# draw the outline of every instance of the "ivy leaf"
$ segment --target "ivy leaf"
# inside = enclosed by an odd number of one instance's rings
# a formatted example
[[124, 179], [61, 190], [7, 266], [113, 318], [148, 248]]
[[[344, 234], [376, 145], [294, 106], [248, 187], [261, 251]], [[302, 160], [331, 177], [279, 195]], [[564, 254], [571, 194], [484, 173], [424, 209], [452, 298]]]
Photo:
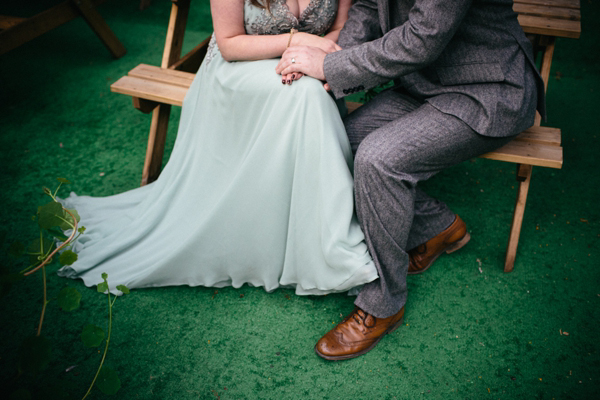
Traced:
[[108, 274], [106, 273], [102, 273], [101, 276], [102, 277], [104, 281], [106, 281], [108, 277]]
[[[73, 218], [68, 213], [63, 211], [64, 215], [64, 217], [66, 221], [62, 221], [62, 222], [59, 226], [60, 228], [64, 230], [71, 229], [74, 224]], [[75, 209], [68, 209], [75, 217], [78, 223], [80, 221], [80, 217], [78, 213]]]
[[76, 289], [71, 287], [67, 287], [62, 289], [59, 293], [57, 300], [59, 306], [65, 311], [72, 311], [79, 308], [82, 295]]
[[41, 229], [49, 229], [56, 226], [59, 226], [64, 223], [65, 214], [60, 203], [52, 201], [52, 202], [38, 208], [38, 223]]
[[85, 226], [81, 226], [78, 228], [78, 232], [81, 234], [83, 234], [85, 232], [86, 228]]
[[68, 180], [64, 178], [59, 177], [55, 179], [61, 183], [65, 184], [69, 184], [72, 183]]
[[47, 230], [48, 233], [59, 240], [65, 242], [68, 238], [63, 232], [61, 229], [53, 228]]
[[130, 292], [130, 290], [124, 285], [118, 285], [116, 288], [116, 289], [121, 291], [124, 294], [129, 294]]
[[111, 395], [116, 393], [121, 387], [121, 383], [119, 378], [117, 372], [109, 367], [103, 366], [100, 371], [97, 378], [96, 385], [104, 394]]
[[25, 250], [25, 246], [20, 242], [13, 242], [9, 248], [9, 253], [11, 256], [18, 257], [22, 256]]
[[47, 187], [43, 187], [43, 192], [48, 195], [52, 195], [52, 191], [48, 188]]
[[102, 282], [97, 285], [97, 292], [102, 293], [104, 293], [109, 289], [108, 284], [107, 282]]
[[59, 261], [61, 265], [71, 265], [77, 260], [78, 256], [77, 254], [70, 250], [66, 250], [59, 256]]
[[87, 324], [84, 328], [81, 334], [81, 338], [83, 342], [86, 347], [98, 347], [102, 342], [105, 336], [104, 332], [101, 328], [97, 326], [92, 324]]
[[39, 336], [30, 336], [23, 341], [19, 349], [19, 353], [18, 368], [20, 372], [36, 373], [42, 371], [48, 364], [50, 360], [52, 350], [50, 341], [41, 335]]

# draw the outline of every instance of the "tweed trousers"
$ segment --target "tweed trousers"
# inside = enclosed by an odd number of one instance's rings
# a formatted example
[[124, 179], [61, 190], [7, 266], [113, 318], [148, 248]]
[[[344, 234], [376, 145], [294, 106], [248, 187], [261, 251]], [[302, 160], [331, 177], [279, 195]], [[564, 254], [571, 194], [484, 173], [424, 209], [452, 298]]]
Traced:
[[427, 103], [418, 101], [405, 92], [393, 89], [381, 93], [344, 119], [346, 130], [355, 156], [354, 169], [356, 212], [368, 246], [379, 274], [379, 279], [365, 285], [355, 300], [357, 306], [376, 317], [385, 318], [397, 313], [407, 301], [407, 286], [406, 282], [409, 259], [407, 251], [432, 238], [452, 224], [456, 216], [446, 204], [429, 196], [418, 188], [418, 184], [444, 169], [500, 147], [515, 137], [492, 138], [480, 135], [455, 116], [443, 113]]

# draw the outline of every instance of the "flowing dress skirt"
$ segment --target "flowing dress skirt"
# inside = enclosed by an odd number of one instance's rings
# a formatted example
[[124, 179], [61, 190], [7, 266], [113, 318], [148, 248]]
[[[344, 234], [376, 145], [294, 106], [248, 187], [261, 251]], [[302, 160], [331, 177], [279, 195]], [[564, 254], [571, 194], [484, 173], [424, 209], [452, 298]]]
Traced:
[[274, 71], [278, 61], [226, 62], [215, 47], [201, 67], [185, 98], [176, 142], [168, 163], [157, 181], [121, 194], [100, 198], [72, 195], [63, 201], [68, 208], [76, 208], [87, 231], [77, 241], [78, 261], [59, 270], [59, 275], [82, 279], [89, 287], [102, 282], [101, 273], [108, 273], [111, 292], [120, 284], [135, 288], [177, 285], [230, 286], [239, 287], [245, 283], [271, 291], [279, 287], [294, 287], [297, 294], [321, 294], [347, 290], [376, 279], [377, 274], [354, 213], [351, 151], [336, 104], [319, 81], [305, 76], [290, 86], [281, 84], [281, 79]]

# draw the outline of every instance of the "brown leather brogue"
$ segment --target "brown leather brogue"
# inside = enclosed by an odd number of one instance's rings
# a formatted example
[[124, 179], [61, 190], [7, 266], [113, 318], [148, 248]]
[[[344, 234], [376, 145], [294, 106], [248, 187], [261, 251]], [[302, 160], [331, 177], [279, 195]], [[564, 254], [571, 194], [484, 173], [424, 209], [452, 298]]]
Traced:
[[387, 318], [377, 318], [365, 312], [358, 307], [340, 323], [319, 340], [315, 347], [315, 352], [321, 357], [328, 360], [342, 360], [357, 357], [366, 353], [372, 349], [381, 339], [385, 334], [393, 332], [403, 321], [404, 307], [397, 313]]
[[445, 230], [433, 238], [426, 242], [409, 251], [409, 263], [408, 274], [418, 274], [428, 269], [437, 258], [444, 252], [451, 253], [458, 250], [468, 243], [470, 239], [470, 235], [467, 231], [464, 221], [457, 215], [455, 221]]

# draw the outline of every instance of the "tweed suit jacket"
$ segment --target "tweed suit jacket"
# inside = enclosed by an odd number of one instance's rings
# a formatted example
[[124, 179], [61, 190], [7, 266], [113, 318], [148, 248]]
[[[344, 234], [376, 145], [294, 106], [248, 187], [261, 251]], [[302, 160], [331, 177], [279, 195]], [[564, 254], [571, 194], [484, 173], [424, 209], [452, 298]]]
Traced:
[[427, 102], [442, 112], [458, 117], [478, 133], [486, 136], [499, 137], [514, 135], [532, 125], [536, 108], [545, 115], [544, 86], [534, 64], [531, 44], [524, 34], [512, 9], [512, 0], [356, 0], [350, 10], [348, 20], [340, 34], [338, 42], [343, 50], [326, 55], [324, 66], [325, 77], [337, 99], [391, 81], [418, 99]]

